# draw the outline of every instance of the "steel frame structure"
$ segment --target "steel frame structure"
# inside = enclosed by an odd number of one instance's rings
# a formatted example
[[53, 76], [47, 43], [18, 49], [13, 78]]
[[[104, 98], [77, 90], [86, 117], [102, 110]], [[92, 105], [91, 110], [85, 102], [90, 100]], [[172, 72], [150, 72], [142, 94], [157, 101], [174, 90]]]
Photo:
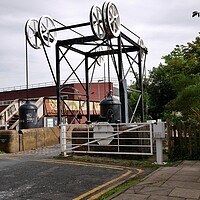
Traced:
[[[128, 99], [126, 77], [132, 70], [133, 78], [136, 79], [137, 88], [133, 91], [141, 93], [139, 97], [130, 122], [133, 122], [133, 117], [139, 104], [141, 108], [141, 122], [144, 122], [144, 110], [143, 87], [143, 80], [145, 72], [145, 65], [147, 50], [139, 36], [136, 35], [120, 23], [120, 19], [118, 9], [112, 2], [107, 1], [103, 4], [102, 9], [95, 5], [91, 8], [90, 15], [90, 22], [76, 24], [67, 26], [48, 16], [42, 16], [39, 20], [32, 18], [27, 21], [25, 26], [26, 44], [26, 65], [28, 70], [27, 42], [35, 49], [43, 48], [53, 78], [56, 85], [57, 97], [58, 125], [60, 125], [62, 121], [62, 116], [65, 113], [61, 113], [61, 100], [63, 100], [62, 106], [65, 105], [76, 119], [78, 121], [77, 115], [75, 114], [69, 109], [64, 100], [68, 94], [65, 89], [66, 84], [72, 76], [75, 76], [82, 87], [84, 94], [78, 94], [83, 96], [86, 101], [86, 113], [87, 121], [90, 122], [90, 84], [93, 79], [96, 64], [100, 63], [101, 58], [107, 56], [108, 58], [108, 81], [110, 84], [110, 58], [112, 61], [112, 65], [117, 76], [121, 106], [121, 123], [129, 123], [128, 114]], [[55, 44], [56, 60], [56, 75], [55, 75], [49, 59], [45, 46], [50, 47]], [[67, 57], [70, 52], [74, 52], [84, 57], [84, 59], [74, 68]], [[76, 34], [76, 36], [63, 39], [57, 40], [57, 31], [70, 30]], [[61, 65], [64, 60], [68, 67], [67, 71], [71, 70], [70, 74], [61, 84], [61, 73], [62, 75]], [[80, 67], [84, 62], [84, 67], [85, 83], [82, 82], [77, 72]], [[86, 36], [76, 30], [82, 28], [90, 26], [90, 30], [94, 33]], [[124, 60], [125, 57], [129, 67], [125, 73]], [[121, 31], [122, 28], [131, 35], [131, 37]], [[56, 28], [54, 22], [58, 23], [61, 27]], [[137, 64], [137, 73], [134, 68], [133, 64]], [[132, 36], [135, 37], [137, 42], [132, 39]], [[104, 83], [105, 81], [105, 72], [104, 74]], [[134, 56], [130, 53], [135, 53]], [[28, 84], [28, 77], [27, 79], [27, 86]], [[144, 58], [142, 62], [142, 57]]]
[[[128, 123], [128, 100], [127, 96], [126, 75], [131, 71], [135, 74], [135, 78], [137, 78], [138, 86], [137, 90], [141, 91], [140, 92], [141, 120], [142, 123], [144, 120], [144, 111], [143, 88], [143, 82], [145, 67], [145, 58], [144, 61], [144, 66], [142, 63], [142, 55], [144, 54], [146, 59], [147, 48], [139, 44], [122, 32], [117, 38], [106, 38], [102, 40], [93, 35], [85, 36], [64, 40], [58, 40], [55, 47], [56, 55], [56, 77], [57, 99], [58, 121], [59, 125], [62, 121], [61, 105], [60, 103], [63, 98], [64, 94], [62, 92], [64, 85], [69, 79], [72, 75], [75, 75], [85, 91], [86, 102], [87, 108], [87, 121], [90, 121], [90, 79], [92, 79], [89, 75], [89, 71], [95, 68], [94, 63], [102, 56], [109, 55], [112, 59], [116, 72], [119, 85], [122, 118], [121, 121], [123, 123]], [[85, 62], [85, 87], [76, 73], [76, 69], [80, 66], [77, 66], [74, 70], [71, 66], [66, 56], [69, 51], [75, 52], [84, 56], [84, 60], [80, 63]], [[65, 60], [70, 67], [72, 72], [61, 85], [61, 73], [60, 66], [62, 60]], [[70, 26], [66, 26], [59, 28], [51, 30], [56, 31], [82, 27], [91, 25], [89, 23], [83, 23]], [[125, 54], [127, 58], [130, 65], [127, 72], [124, 72], [122, 54]], [[133, 63], [138, 65], [138, 77], [136, 77], [133, 67]], [[128, 52], [136, 52], [136, 56], [133, 58]], [[87, 46], [86, 51], [85, 49], [81, 50], [80, 46]], [[90, 66], [88, 60], [93, 59], [92, 63]], [[141, 39], [137, 35], [133, 35], [139, 39]], [[98, 48], [103, 46], [102, 50]]]

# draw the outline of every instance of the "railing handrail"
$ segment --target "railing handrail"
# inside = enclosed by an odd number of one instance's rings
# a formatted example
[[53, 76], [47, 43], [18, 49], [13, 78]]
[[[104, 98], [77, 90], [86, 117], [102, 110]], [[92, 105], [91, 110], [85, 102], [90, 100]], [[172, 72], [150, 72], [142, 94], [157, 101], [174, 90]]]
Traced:
[[[55, 84], [52, 80], [51, 82], [47, 82], [39, 83], [30, 84], [28, 85], [28, 89], [38, 88], [51, 86], [55, 86]], [[8, 87], [0, 88], [0, 92], [12, 91], [19, 90], [23, 90], [27, 89], [27, 85], [20, 85], [22, 86], [18, 86]], [[69, 84], [78, 83], [80, 82], [76, 79], [71, 79], [65, 84]], [[112, 78], [110, 79], [113, 83], [114, 85], [117, 81], [117, 78], [110, 77]], [[94, 77], [93, 82], [97, 81], [96, 82], [101, 79], [104, 80], [102, 77], [100, 78], [95, 78]], [[61, 84], [64, 83], [64, 80], [61, 80]], [[105, 81], [108, 81], [108, 79], [107, 77]], [[84, 82], [84, 79], [82, 79], [82, 82]]]
[[4, 113], [11, 107], [15, 104], [18, 103], [19, 99], [15, 99], [14, 101], [13, 99], [13, 102], [7, 106], [4, 110], [1, 111], [0, 115], [1, 117], [3, 113]]

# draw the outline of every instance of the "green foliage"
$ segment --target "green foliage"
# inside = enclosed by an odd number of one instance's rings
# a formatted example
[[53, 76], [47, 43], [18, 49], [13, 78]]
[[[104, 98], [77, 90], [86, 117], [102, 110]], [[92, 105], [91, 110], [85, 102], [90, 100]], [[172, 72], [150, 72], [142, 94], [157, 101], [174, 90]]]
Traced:
[[158, 68], [154, 68], [150, 73], [149, 80], [149, 84], [147, 87], [147, 91], [149, 95], [149, 113], [152, 117], [154, 119], [161, 118], [161, 114], [164, 110], [165, 109], [165, 105], [171, 100], [175, 98], [176, 94], [171, 83], [170, 78], [171, 78], [166, 69], [161, 63]]
[[177, 110], [181, 111], [182, 115], [186, 117], [184, 118], [188, 118], [187, 119], [194, 114], [194, 110], [200, 109], [200, 103], [199, 105], [200, 97], [200, 83], [199, 83], [195, 85], [190, 85], [182, 90], [183, 91], [180, 91], [176, 99], [175, 100], [175, 104], [177, 108]]
[[139, 178], [135, 179], [131, 179], [124, 183], [112, 189], [104, 194], [100, 197], [99, 196], [98, 200], [102, 200], [106, 199], [110, 196], [129, 187], [138, 183], [142, 178]]
[[[138, 88], [137, 83], [130, 85], [130, 89], [133, 91], [128, 94], [128, 99], [129, 107], [131, 108], [131, 112], [132, 111], [130, 114], [131, 114], [129, 117], [133, 116], [132, 115], [132, 112], [133, 112], [134, 112], [135, 106], [137, 105], [138, 101], [139, 97], [140, 99], [141, 92], [136, 88]], [[144, 80], [143, 85], [143, 95], [144, 103], [145, 113], [144, 111], [145, 116], [145, 120], [149, 119], [147, 108], [148, 104], [149, 98], [148, 94], [146, 90], [147, 84], [147, 80]], [[135, 122], [139, 122], [141, 121], [140, 117], [141, 111], [141, 106], [139, 105], [136, 111], [135, 116], [133, 120]]]
[[177, 115], [175, 113], [181, 113], [181, 117], [185, 120], [200, 120], [200, 104], [199, 106], [200, 98], [200, 37], [198, 37], [192, 42], [187, 44], [186, 46], [182, 45], [177, 45], [171, 53], [163, 57], [164, 61], [164, 64], [160, 64], [157, 68], [153, 68], [153, 69], [150, 73], [147, 86], [149, 114], [151, 115], [153, 119], [161, 118], [166, 119], [167, 117], [172, 118]]
[[0, 150], [0, 154], [4, 154], [5, 152]]

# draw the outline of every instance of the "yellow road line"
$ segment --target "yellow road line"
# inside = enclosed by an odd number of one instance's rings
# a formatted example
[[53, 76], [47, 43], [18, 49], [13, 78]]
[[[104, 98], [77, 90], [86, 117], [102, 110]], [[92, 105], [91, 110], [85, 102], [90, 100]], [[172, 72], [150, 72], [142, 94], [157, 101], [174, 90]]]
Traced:
[[117, 170], [123, 170], [127, 169], [128, 171], [120, 176], [99, 186], [85, 193], [74, 199], [72, 200], [79, 200], [84, 198], [95, 193], [96, 192], [111, 184], [113, 184], [118, 181], [120, 181], [119, 182], [112, 186], [104, 190], [89, 198], [89, 200], [97, 199], [99, 197], [105, 193], [113, 188], [118, 186], [122, 181], [121, 179], [125, 178], [125, 177], [130, 175], [135, 170], [138, 172], [130, 177], [133, 178], [138, 175], [144, 172], [144, 170], [134, 168], [132, 169], [128, 167], [124, 166], [118, 166], [103, 164], [90, 163], [74, 161], [59, 160], [51, 159], [41, 159], [39, 160], [34, 160], [32, 161], [41, 162], [53, 163], [62, 164], [66, 164], [73, 165], [94, 167], [101, 168], [107, 168]]
[[83, 199], [83, 198], [88, 196], [105, 187], [123, 178], [131, 174], [132, 172], [132, 170], [128, 170], [125, 174], [123, 174], [120, 176], [108, 182], [106, 182], [106, 183], [99, 186], [85, 193], [74, 199], [72, 200], [78, 200]]
[[[105, 190], [104, 190], [89, 198], [88, 200], [92, 200], [97, 199], [104, 194], [109, 191], [121, 184], [124, 182], [118, 182], [118, 183], [110, 187]], [[136, 169], [138, 172], [132, 176], [131, 177], [131, 178], [135, 177], [144, 172], [144, 170], [138, 169]]]
[[18, 157], [2, 157], [4, 156], [0, 157], [0, 160], [18, 160], [20, 158]]
[[117, 166], [104, 164], [88, 163], [84, 162], [70, 161], [59, 160], [49, 159], [42, 159], [40, 160], [34, 160], [32, 161], [43, 162], [47, 162], [51, 163], [64, 164], [76, 165], [83, 166], [90, 166], [100, 168], [105, 168], [117, 170], [124, 170], [125, 167], [121, 166]]

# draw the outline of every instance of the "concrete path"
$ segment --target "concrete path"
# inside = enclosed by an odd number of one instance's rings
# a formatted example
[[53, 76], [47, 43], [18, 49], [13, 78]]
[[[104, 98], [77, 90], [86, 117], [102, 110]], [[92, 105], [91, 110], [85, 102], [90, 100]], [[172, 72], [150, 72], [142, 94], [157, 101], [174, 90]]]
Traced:
[[148, 176], [142, 181], [136, 185], [131, 187], [128, 190], [111, 199], [118, 200], [147, 200], [145, 199], [152, 200], [189, 200], [200, 199], [200, 161], [183, 161], [179, 166], [175, 167], [163, 167], [158, 169]]

